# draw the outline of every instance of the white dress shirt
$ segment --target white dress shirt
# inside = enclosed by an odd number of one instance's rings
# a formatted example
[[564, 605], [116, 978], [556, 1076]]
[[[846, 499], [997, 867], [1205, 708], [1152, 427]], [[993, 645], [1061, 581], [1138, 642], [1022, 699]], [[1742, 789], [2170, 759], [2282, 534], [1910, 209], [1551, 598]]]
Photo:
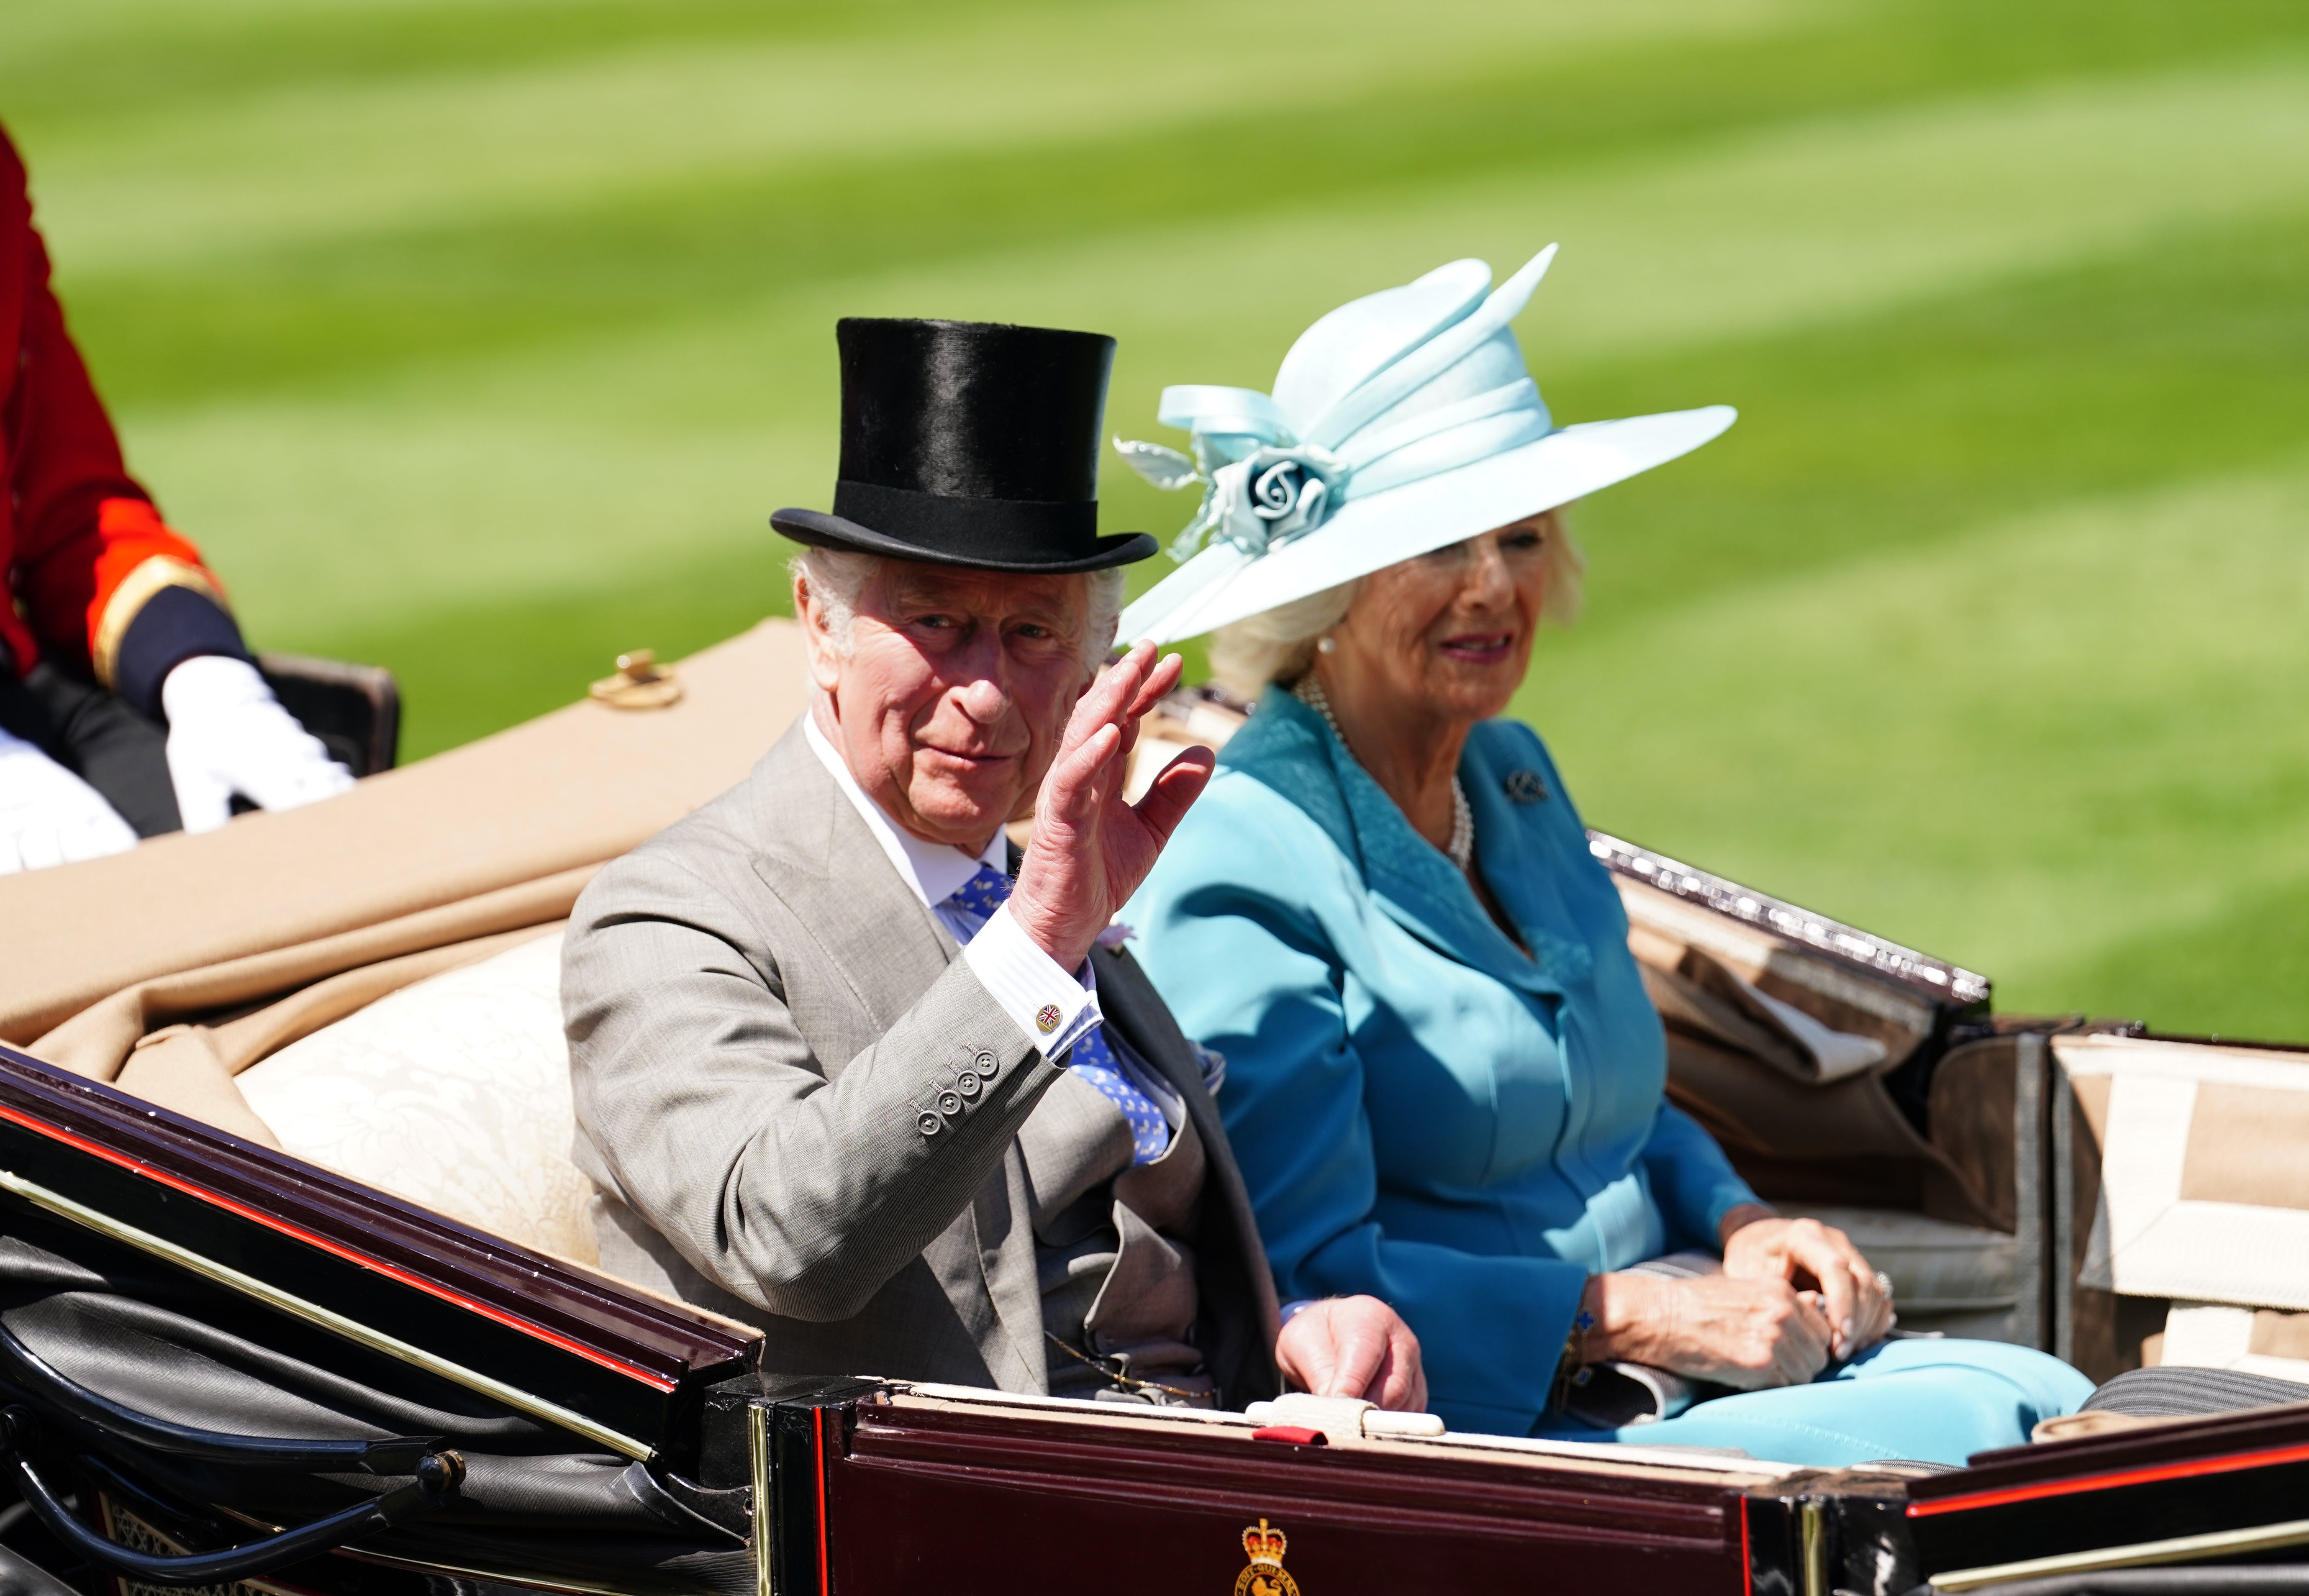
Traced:
[[[923, 841], [899, 828], [858, 783], [842, 756], [816, 724], [814, 713], [804, 712], [805, 739], [886, 854], [899, 876], [963, 945], [963, 958], [1035, 1049], [1054, 1059], [1103, 1019], [1087, 960], [1079, 977], [1066, 971], [1030, 939], [1009, 914], [1007, 903], [984, 921], [945, 903], [983, 867], [1007, 876], [1007, 839], [999, 828], [980, 855]], [[1057, 1009], [1059, 1022], [1047, 1030], [1039, 1022], [1045, 1008]]]

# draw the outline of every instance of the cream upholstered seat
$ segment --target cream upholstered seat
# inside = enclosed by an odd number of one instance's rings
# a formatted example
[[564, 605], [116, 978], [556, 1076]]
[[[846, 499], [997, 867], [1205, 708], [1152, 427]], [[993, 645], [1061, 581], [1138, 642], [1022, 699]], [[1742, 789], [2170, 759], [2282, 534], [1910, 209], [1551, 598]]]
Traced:
[[276, 1135], [284, 1151], [508, 1239], [589, 1264], [597, 1256], [587, 1212], [593, 1188], [569, 1159], [575, 1125], [558, 992], [561, 936], [554, 931], [480, 962], [411, 985], [272, 1054], [235, 1078], [250, 1108]]
[[2140, 1346], [2143, 1363], [2229, 1369], [2309, 1384], [2309, 1053], [2106, 1034], [2054, 1038], [2053, 1052], [2099, 1157], [2098, 1183], [2078, 1286], [2163, 1310], [2164, 1329]]

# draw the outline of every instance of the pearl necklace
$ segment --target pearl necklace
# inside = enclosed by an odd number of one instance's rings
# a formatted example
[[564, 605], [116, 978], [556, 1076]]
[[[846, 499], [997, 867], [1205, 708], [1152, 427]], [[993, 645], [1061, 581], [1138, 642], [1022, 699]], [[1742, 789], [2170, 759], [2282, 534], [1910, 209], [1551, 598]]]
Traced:
[[[1450, 837], [1444, 852], [1464, 874], [1471, 869], [1474, 850], [1474, 827], [1472, 807], [1456, 772], [1452, 778], [1453, 823]], [[1353, 753], [1324, 692], [1310, 672], [1292, 689], [1293, 695], [1318, 712], [1353, 758]]]

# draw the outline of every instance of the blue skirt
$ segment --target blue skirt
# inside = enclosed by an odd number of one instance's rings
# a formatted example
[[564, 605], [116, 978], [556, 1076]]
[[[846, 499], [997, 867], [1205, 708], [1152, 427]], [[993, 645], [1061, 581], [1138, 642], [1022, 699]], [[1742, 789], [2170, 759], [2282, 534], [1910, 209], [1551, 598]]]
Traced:
[[1998, 1342], [1916, 1338], [1887, 1341], [1847, 1363], [1831, 1366], [1810, 1385], [1728, 1395], [1698, 1404], [1673, 1419], [1608, 1431], [1550, 1415], [1533, 1432], [1543, 1438], [1739, 1448], [1758, 1459], [1819, 1467], [1840, 1467], [1898, 1458], [1962, 1465], [1972, 1454], [2027, 1443], [2037, 1421], [2075, 1411], [2096, 1387], [2084, 1376], [2049, 1354]]

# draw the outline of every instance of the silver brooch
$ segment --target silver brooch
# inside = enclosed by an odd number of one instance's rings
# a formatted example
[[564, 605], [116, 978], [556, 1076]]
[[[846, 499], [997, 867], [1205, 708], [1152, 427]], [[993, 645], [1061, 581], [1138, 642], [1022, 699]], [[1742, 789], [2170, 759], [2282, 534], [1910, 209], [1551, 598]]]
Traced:
[[1538, 772], [1529, 769], [1518, 769], [1508, 773], [1502, 780], [1503, 790], [1511, 802], [1519, 805], [1530, 805], [1545, 800], [1549, 796], [1544, 780]]

